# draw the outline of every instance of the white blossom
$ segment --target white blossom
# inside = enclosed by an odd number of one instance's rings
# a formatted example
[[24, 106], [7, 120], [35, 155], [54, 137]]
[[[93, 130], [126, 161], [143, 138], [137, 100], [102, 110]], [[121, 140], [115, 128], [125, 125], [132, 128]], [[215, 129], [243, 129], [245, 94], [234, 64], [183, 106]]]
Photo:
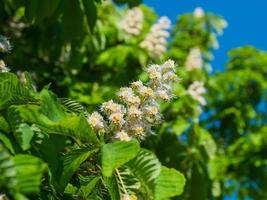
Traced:
[[138, 91], [141, 96], [144, 97], [148, 98], [153, 96], [153, 92], [154, 93], [152, 88], [145, 86], [140, 86], [142, 87], [138, 88]]
[[127, 133], [126, 131], [122, 130], [121, 130], [115, 134], [115, 138], [120, 140], [123, 141], [127, 141], [131, 140], [131, 138]]
[[133, 90], [131, 89], [133, 88], [125, 87], [123, 89], [122, 87], [118, 93], [118, 96], [122, 101], [128, 105], [133, 105], [137, 106], [139, 105], [141, 101], [139, 97], [135, 95]]
[[130, 35], [139, 35], [143, 26], [143, 19], [144, 21], [143, 13], [141, 9], [137, 7], [134, 8], [127, 11], [126, 15], [121, 24], [123, 30]]
[[144, 109], [144, 112], [148, 115], [150, 115], [155, 116], [159, 114], [159, 110], [157, 106], [149, 105], [150, 106], [146, 106]]
[[151, 65], [147, 70], [148, 75], [150, 79], [155, 80], [160, 80], [162, 76], [161, 69], [160, 71], [160, 66], [158, 65]]
[[185, 63], [185, 66], [186, 70], [190, 71], [196, 69], [201, 69], [203, 65], [203, 63], [200, 49], [197, 47], [193, 48], [190, 51]]
[[175, 62], [172, 60], [167, 60], [162, 66], [162, 70], [163, 72], [170, 71], [174, 71], [176, 66], [175, 67]]
[[206, 92], [206, 90], [204, 86], [204, 83], [199, 81], [194, 81], [189, 87], [187, 91], [188, 94], [194, 99], [199, 102], [200, 105], [202, 106], [206, 105], [206, 101], [204, 97], [203, 96]]
[[[102, 104], [100, 109], [104, 116], [102, 119], [107, 119], [104, 123], [106, 132], [111, 133], [111, 134], [115, 140], [122, 140], [127, 141], [133, 139], [133, 138], [142, 139], [148, 134], [152, 132], [151, 128], [155, 125], [161, 123], [161, 114], [159, 110], [159, 105], [157, 100], [170, 100], [172, 97], [172, 83], [178, 80], [177, 76], [175, 74], [175, 65], [173, 61], [169, 60], [161, 65], [152, 65], [147, 68], [146, 71], [150, 79], [146, 84], [139, 80], [131, 83], [131, 87], [122, 87], [117, 94], [117, 95], [120, 100], [121, 104], [115, 102], [111, 100]], [[94, 120], [94, 126], [98, 125], [100, 120]]]
[[149, 33], [147, 34], [145, 38], [140, 44], [141, 47], [147, 49], [153, 57], [154, 56], [160, 56], [166, 51], [167, 47], [167, 39], [169, 36], [170, 35], [168, 31], [166, 30], [170, 29], [171, 23], [171, 22], [168, 17], [164, 16], [158, 20], [158, 22], [151, 26]]
[[118, 112], [117, 113], [113, 113], [109, 116], [109, 120], [115, 125], [120, 127], [125, 123], [124, 116], [122, 113]]
[[132, 127], [131, 126], [131, 130], [133, 134], [133, 135], [139, 138], [142, 138], [144, 133], [144, 129], [141, 124], [140, 125], [136, 125]]
[[116, 103], [112, 100], [111, 100], [107, 102], [106, 102], [101, 105], [101, 111], [108, 115], [109, 115], [113, 113], [125, 113], [125, 108], [120, 104]]
[[9, 53], [11, 51], [12, 47], [12, 46], [7, 38], [1, 35], [0, 36], [0, 52], [3, 53]]
[[142, 81], [139, 80], [131, 83], [131, 87], [134, 89], [137, 89], [143, 86], [143, 85]]
[[155, 93], [155, 97], [161, 100], [166, 100], [166, 101], [171, 99], [171, 96], [169, 95], [167, 90], [163, 89], [158, 89]]
[[133, 106], [130, 106], [128, 110], [128, 115], [130, 118], [139, 119], [141, 118], [142, 114], [141, 110], [137, 107]]
[[20, 71], [17, 72], [20, 82], [23, 83], [25, 86], [27, 84], [27, 80], [24, 72]]
[[2, 71], [2, 73], [10, 71], [11, 70], [7, 67], [6, 66], [5, 62], [2, 60], [0, 60], [0, 74]]
[[199, 7], [195, 8], [195, 9], [193, 13], [193, 15], [197, 18], [202, 18], [205, 14], [204, 10], [200, 7]]
[[93, 112], [92, 114], [87, 117], [89, 118], [87, 118], [89, 123], [92, 127], [94, 129], [97, 131], [99, 131], [104, 130], [105, 126], [103, 117], [97, 112]]

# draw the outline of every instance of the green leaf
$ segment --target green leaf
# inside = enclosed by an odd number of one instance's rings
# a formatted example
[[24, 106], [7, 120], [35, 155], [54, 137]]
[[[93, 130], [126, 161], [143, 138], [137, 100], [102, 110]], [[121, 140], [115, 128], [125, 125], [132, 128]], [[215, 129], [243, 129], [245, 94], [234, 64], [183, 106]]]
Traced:
[[26, 1], [25, 14], [26, 18], [32, 23], [38, 23], [40, 22], [47, 17], [51, 16], [56, 10], [61, 0], [47, 0], [43, 1], [35, 0], [28, 0]]
[[65, 188], [72, 176], [79, 167], [95, 150], [91, 150], [87, 148], [83, 148], [85, 149], [76, 149], [66, 154], [63, 159], [63, 171], [60, 180], [60, 184], [62, 188]]
[[102, 171], [103, 175], [109, 177], [111, 176], [114, 169], [119, 167], [135, 157], [140, 149], [138, 141], [134, 140], [128, 142], [124, 141], [114, 142], [116, 143], [107, 144], [103, 145], [102, 150]]
[[98, 176], [94, 176], [96, 177], [88, 177], [88, 178], [86, 177], [87, 180], [86, 181], [84, 177], [83, 180], [83, 182], [87, 182], [85, 183], [87, 184], [83, 183], [82, 186], [80, 188], [79, 192], [77, 193], [79, 194], [84, 198], [86, 199], [92, 191], [100, 179], [100, 177]]
[[31, 147], [30, 143], [34, 134], [33, 130], [31, 128], [28, 124], [24, 123], [22, 123], [16, 128], [18, 129], [16, 129], [14, 134], [21, 146], [23, 150], [26, 150], [30, 148]]
[[51, 179], [50, 182], [54, 189], [59, 191], [61, 188], [59, 184], [60, 176], [62, 172], [63, 164], [62, 151], [63, 153], [65, 146], [66, 148], [66, 140], [67, 138], [61, 135], [56, 135], [52, 134], [54, 135], [45, 135], [45, 136], [40, 144], [36, 144], [40, 152], [41, 156], [41, 157], [47, 164], [49, 168], [49, 175]]
[[4, 188], [13, 189], [16, 187], [17, 183], [16, 176], [16, 172], [14, 166], [15, 165], [14, 162], [8, 152], [3, 146], [0, 142], [0, 175], [1, 173], [0, 180], [0, 188]]
[[15, 104], [35, 103], [37, 102], [37, 100], [33, 98], [30, 90], [22, 85], [18, 79], [14, 74], [10, 73], [0, 73], [0, 110], [5, 109], [10, 105]]
[[113, 174], [112, 176], [108, 177], [103, 177], [103, 180], [104, 184], [108, 190], [111, 200], [116, 200], [120, 199], [120, 193], [116, 178]]
[[97, 17], [97, 8], [95, 3], [94, 0], [82, 0], [85, 14], [87, 19], [87, 22], [90, 28], [91, 32], [92, 32], [95, 26]]
[[160, 172], [160, 174], [157, 180], [157, 183], [155, 189], [155, 199], [158, 200], [166, 199], [172, 197], [179, 195], [181, 195], [184, 189], [185, 183], [185, 179], [183, 175], [181, 173], [174, 169], [170, 169], [166, 167], [162, 166]]
[[63, 12], [62, 21], [62, 26], [64, 33], [64, 35], [66, 39], [71, 41], [75, 39], [81, 35], [84, 31], [83, 21], [84, 23], [83, 17], [83, 13], [81, 9], [80, 2], [81, 1], [75, 0], [64, 0], [63, 4], [62, 5]]
[[63, 108], [55, 95], [51, 92], [45, 89], [43, 89], [40, 94], [41, 103], [41, 107], [42, 113], [50, 119], [54, 121], [56, 121], [62, 119], [66, 116], [64, 112]]
[[15, 152], [12, 144], [12, 140], [9, 138], [4, 134], [0, 132], [0, 140], [4, 145], [7, 149], [8, 148], [9, 151], [14, 154]]
[[16, 178], [18, 182], [18, 187], [20, 192], [25, 194], [32, 193], [36, 193], [40, 191], [41, 179], [43, 175], [43, 173], [47, 168], [46, 164], [42, 162], [39, 158], [29, 155], [24, 155], [20, 154], [22, 155], [16, 155], [13, 159], [15, 164], [16, 174]]
[[[72, 114], [66, 114], [63, 119], [59, 119], [63, 116], [59, 115], [56, 111], [56, 109], [50, 113], [46, 113], [49, 111], [39, 106], [33, 105], [20, 105], [18, 106], [11, 106], [8, 110], [8, 114], [11, 126], [15, 130], [20, 123], [24, 122], [28, 124], [34, 124], [42, 130], [51, 134], [57, 134], [72, 137], [76, 139], [79, 139], [83, 141], [90, 142], [99, 143], [97, 138], [87, 121], [87, 120], [83, 114], [78, 115]], [[49, 117], [53, 119], [58, 119], [58, 120], [54, 121], [48, 118]], [[55, 116], [51, 116], [51, 114], [55, 113]], [[52, 102], [49, 103], [52, 104]]]
[[8, 123], [4, 117], [2, 116], [0, 116], [0, 130], [1, 130], [7, 133], [10, 131], [10, 128]]
[[141, 185], [140, 182], [136, 176], [132, 173], [131, 172], [127, 166], [128, 165], [125, 165], [121, 167], [117, 169], [116, 168], [116, 173], [113, 175], [115, 175], [117, 179], [117, 183], [121, 194], [124, 194], [126, 189], [127, 193], [135, 193], [135, 192], [140, 190]]
[[75, 113], [85, 113], [86, 111], [86, 109], [79, 103], [71, 99], [65, 98], [60, 98], [60, 101], [61, 103], [67, 111]]
[[155, 184], [160, 173], [161, 164], [160, 163], [156, 156], [151, 152], [150, 151], [145, 149], [141, 149], [135, 158], [131, 160], [131, 161], [127, 163], [127, 167], [131, 172], [140, 182], [142, 187], [145, 188], [146, 192], [152, 195], [154, 190]]

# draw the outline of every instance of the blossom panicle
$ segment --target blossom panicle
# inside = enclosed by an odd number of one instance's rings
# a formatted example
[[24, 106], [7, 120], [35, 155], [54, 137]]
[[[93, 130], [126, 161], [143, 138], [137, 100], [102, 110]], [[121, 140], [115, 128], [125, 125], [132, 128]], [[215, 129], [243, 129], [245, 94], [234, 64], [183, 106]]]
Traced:
[[136, 36], [140, 34], [143, 26], [143, 19], [144, 21], [143, 13], [141, 9], [137, 7], [136, 7], [127, 11], [126, 15], [121, 24], [122, 29], [127, 33], [130, 35], [134, 35]]
[[201, 106], [205, 106], [206, 105], [206, 101], [203, 95], [206, 93], [206, 90], [204, 86], [204, 83], [199, 81], [194, 81], [189, 87], [187, 91], [187, 92], [191, 97], [197, 101], [198, 101]]
[[158, 101], [169, 101], [172, 97], [172, 89], [171, 85], [178, 80], [175, 74], [175, 64], [171, 59], [160, 65], [150, 65], [146, 70], [149, 80], [146, 84], [139, 80], [131, 83], [129, 87], [122, 87], [117, 94], [120, 104], [112, 100], [103, 103], [100, 108], [101, 114], [95, 112], [89, 115], [88, 121], [94, 130], [98, 132], [104, 130], [112, 135], [114, 139], [127, 141], [134, 138], [141, 139], [152, 132], [151, 130], [152, 126], [160, 123], [162, 118], [161, 114], [159, 110], [159, 105]]
[[190, 49], [190, 51], [185, 63], [185, 67], [187, 71], [191, 71], [197, 69], [201, 69], [203, 65], [203, 62], [201, 52], [199, 48], [197, 47]]
[[157, 56], [161, 56], [167, 49], [167, 39], [169, 36], [170, 35], [168, 31], [166, 30], [170, 29], [171, 23], [171, 22], [168, 17], [164, 16], [160, 18], [159, 18], [158, 22], [151, 26], [149, 33], [147, 34], [145, 38], [140, 44], [141, 47], [148, 50], [151, 55], [157, 57]]

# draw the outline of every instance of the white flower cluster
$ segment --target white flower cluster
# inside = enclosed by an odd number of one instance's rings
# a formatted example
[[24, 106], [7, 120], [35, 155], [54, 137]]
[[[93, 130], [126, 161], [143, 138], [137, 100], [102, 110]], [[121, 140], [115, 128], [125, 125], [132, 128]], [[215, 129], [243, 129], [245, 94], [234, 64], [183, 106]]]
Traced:
[[203, 65], [203, 62], [201, 52], [199, 48], [197, 47], [190, 49], [190, 51], [185, 63], [185, 66], [186, 70], [190, 71], [196, 69], [201, 69]]
[[140, 44], [141, 47], [147, 49], [153, 57], [154, 56], [160, 56], [166, 51], [167, 47], [167, 39], [169, 36], [169, 32], [166, 30], [170, 29], [171, 23], [171, 22], [168, 17], [164, 16], [160, 18], [157, 23], [156, 23], [151, 27], [149, 32], [146, 36], [145, 38]]
[[204, 10], [200, 7], [199, 7], [195, 8], [195, 9], [193, 13], [194, 17], [198, 18], [202, 18], [205, 14]]
[[139, 35], [143, 26], [144, 16], [143, 18], [143, 13], [141, 9], [137, 7], [134, 8], [129, 10], [128, 10], [126, 15], [121, 25], [122, 25], [122, 29], [127, 33], [131, 35]]
[[7, 68], [5, 62], [2, 60], [0, 60], [0, 73], [3, 72], [1, 73], [6, 72], [10, 71], [9, 70], [8, 66]]
[[142, 139], [146, 133], [150, 133], [152, 126], [161, 122], [161, 113], [160, 115], [158, 100], [170, 100], [172, 97], [172, 91], [171, 84], [179, 79], [175, 73], [175, 63], [171, 59], [160, 65], [151, 65], [146, 70], [149, 78], [149, 82], [145, 84], [140, 80], [131, 83], [130, 87], [124, 87], [120, 89], [117, 95], [121, 103], [118, 103], [112, 100], [106, 102], [101, 105], [100, 112], [94, 112], [88, 116], [88, 122], [96, 132], [101, 133], [105, 132], [111, 134], [115, 139], [127, 141], [133, 138]]
[[200, 105], [202, 106], [206, 105], [206, 101], [204, 97], [203, 96], [206, 92], [206, 90], [204, 86], [204, 83], [199, 81], [194, 81], [189, 87], [187, 91], [188, 94], [191, 95], [192, 98], [199, 102]]
[[12, 47], [12, 46], [7, 38], [1, 35], [0, 36], [0, 52], [3, 53], [9, 53], [11, 51]]

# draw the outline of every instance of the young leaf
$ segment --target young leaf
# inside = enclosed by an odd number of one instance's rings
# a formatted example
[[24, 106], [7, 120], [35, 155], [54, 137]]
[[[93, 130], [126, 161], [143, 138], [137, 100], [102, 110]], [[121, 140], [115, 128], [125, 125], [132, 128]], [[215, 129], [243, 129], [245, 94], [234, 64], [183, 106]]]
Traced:
[[74, 173], [79, 167], [95, 150], [91, 150], [87, 148], [83, 148], [85, 149], [76, 149], [66, 154], [63, 159], [63, 171], [60, 180], [60, 184], [62, 188], [65, 188], [71, 178]]
[[185, 179], [183, 175], [181, 173], [174, 169], [170, 169], [166, 167], [162, 166], [161, 168], [159, 177], [158, 177], [155, 189], [155, 199], [157, 200], [161, 200], [176, 196], [182, 194], [184, 187], [185, 183]]
[[4, 188], [13, 189], [16, 187], [17, 183], [16, 176], [16, 172], [14, 166], [15, 165], [14, 162], [9, 154], [0, 142], [0, 175], [1, 173], [0, 180], [0, 188]]
[[31, 128], [28, 124], [24, 123], [21, 123], [17, 128], [14, 133], [14, 134], [16, 138], [20, 144], [22, 148], [22, 150], [26, 150], [30, 148], [31, 147], [30, 143], [34, 134], [33, 130]]
[[10, 73], [0, 73], [0, 110], [5, 109], [10, 105], [15, 104], [35, 103], [38, 101], [32, 97], [31, 91], [22, 85], [14, 74]]
[[[84, 199], [88, 198], [89, 195], [92, 191], [98, 182], [100, 178], [99, 176], [92, 176], [94, 177], [83, 178], [83, 182], [84, 182], [80, 188], [79, 192], [77, 193], [80, 194]], [[86, 181], [86, 185], [85, 183]]]
[[30, 155], [26, 155], [20, 154], [22, 155], [17, 155], [13, 158], [15, 165], [16, 174], [16, 178], [18, 182], [18, 187], [20, 192], [25, 194], [32, 193], [36, 193], [40, 191], [41, 179], [43, 175], [43, 173], [47, 168], [46, 164], [42, 162], [39, 158]]
[[120, 199], [120, 193], [116, 178], [113, 174], [112, 176], [108, 177], [103, 177], [103, 180], [104, 184], [108, 190], [108, 192], [110, 196], [111, 200], [116, 200]]
[[114, 142], [116, 143], [107, 144], [103, 145], [102, 150], [102, 171], [103, 175], [109, 177], [111, 176], [114, 169], [119, 167], [135, 157], [140, 149], [138, 141], [134, 140], [128, 142], [124, 141]]
[[[8, 110], [8, 114], [11, 125], [14, 131], [20, 122], [24, 122], [30, 124], [36, 124], [40, 129], [45, 131], [51, 134], [57, 134], [76, 138], [87, 142], [91, 142], [98, 143], [98, 140], [96, 136], [93, 132], [84, 115], [80, 114], [79, 116], [72, 114], [66, 114], [66, 116], [60, 120], [54, 121], [48, 118], [49, 117], [53, 119], [57, 119], [63, 117], [59, 115], [52, 117], [51, 114], [47, 114], [47, 111], [43, 109], [39, 106], [33, 105], [22, 105], [18, 106], [11, 106]], [[44, 115], [46, 114], [49, 116]]]
[[12, 144], [12, 140], [0, 131], [0, 140], [9, 151], [13, 154], [15, 153], [15, 151]]
[[145, 149], [141, 149], [137, 155], [134, 159], [127, 163], [128, 168], [131, 172], [140, 182], [143, 188], [145, 188], [146, 192], [151, 195], [153, 194], [154, 186], [155, 188], [156, 181], [160, 173], [161, 164], [160, 163], [156, 156], [151, 152]]

